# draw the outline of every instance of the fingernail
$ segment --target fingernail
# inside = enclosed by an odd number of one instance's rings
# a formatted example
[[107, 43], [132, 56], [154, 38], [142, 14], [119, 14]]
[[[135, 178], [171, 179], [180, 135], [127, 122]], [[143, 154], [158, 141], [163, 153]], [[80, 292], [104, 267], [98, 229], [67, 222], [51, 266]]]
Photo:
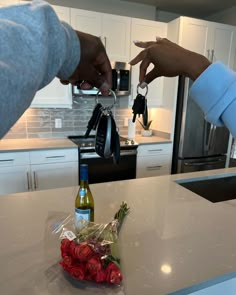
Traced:
[[109, 91], [110, 87], [110, 86], [106, 81], [104, 82], [103, 83], [100, 87], [100, 90], [103, 91]]
[[156, 41], [160, 41], [162, 38], [160, 36], [156, 36]]
[[134, 44], [142, 42], [138, 40], [133, 40], [133, 42]]
[[145, 82], [141, 82], [139, 86], [141, 86], [139, 87], [143, 89], [146, 88], [148, 84]]

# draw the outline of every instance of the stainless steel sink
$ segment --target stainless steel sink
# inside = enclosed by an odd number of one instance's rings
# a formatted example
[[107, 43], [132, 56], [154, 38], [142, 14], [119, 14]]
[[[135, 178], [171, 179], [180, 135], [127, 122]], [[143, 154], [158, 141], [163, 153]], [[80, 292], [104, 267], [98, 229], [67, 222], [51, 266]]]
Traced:
[[232, 174], [228, 175], [218, 175], [210, 177], [190, 179], [184, 179], [175, 181], [180, 185], [191, 191], [208, 200], [214, 203], [216, 202], [220, 202], [229, 200], [236, 199], [236, 174]]

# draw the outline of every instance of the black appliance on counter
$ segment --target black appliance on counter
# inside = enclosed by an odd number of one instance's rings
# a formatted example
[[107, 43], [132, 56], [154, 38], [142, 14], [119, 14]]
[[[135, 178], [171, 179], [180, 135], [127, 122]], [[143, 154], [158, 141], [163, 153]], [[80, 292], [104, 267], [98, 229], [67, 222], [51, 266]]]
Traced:
[[[116, 96], [126, 96], [130, 95], [131, 87], [131, 67], [129, 63], [121, 62], [115, 61], [117, 62], [111, 62], [112, 72], [112, 85], [111, 89], [115, 92]], [[72, 93], [73, 97], [79, 96], [92, 95], [97, 95], [98, 91], [99, 90], [95, 87], [91, 89], [85, 90], [81, 89], [80, 85], [74, 86], [76, 85], [72, 85]], [[98, 94], [101, 95], [101, 93]]]
[[205, 120], [203, 111], [200, 108], [189, 95], [189, 90], [193, 82], [189, 79], [182, 76], [179, 79], [176, 113], [175, 128], [173, 153], [172, 166], [172, 173], [180, 173], [216, 169], [224, 168], [226, 164], [226, 155], [228, 146], [229, 132], [225, 127], [217, 127]]
[[120, 136], [120, 159], [119, 164], [113, 164], [113, 157], [106, 159], [99, 157], [95, 151], [95, 136], [92, 135], [87, 138], [83, 136], [68, 136], [68, 138], [78, 146], [79, 160], [79, 164], [88, 164], [89, 168], [89, 184], [98, 183], [112, 181], [132, 179], [136, 178], [136, 168], [137, 152], [138, 144], [134, 141]]

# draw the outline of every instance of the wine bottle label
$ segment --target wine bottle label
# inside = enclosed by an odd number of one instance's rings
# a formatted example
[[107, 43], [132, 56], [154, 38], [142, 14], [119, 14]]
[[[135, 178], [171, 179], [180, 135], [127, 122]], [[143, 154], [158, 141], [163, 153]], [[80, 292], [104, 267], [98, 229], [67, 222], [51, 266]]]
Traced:
[[90, 222], [91, 218], [91, 209], [83, 209], [75, 208], [75, 225], [77, 229], [80, 229], [87, 225]]

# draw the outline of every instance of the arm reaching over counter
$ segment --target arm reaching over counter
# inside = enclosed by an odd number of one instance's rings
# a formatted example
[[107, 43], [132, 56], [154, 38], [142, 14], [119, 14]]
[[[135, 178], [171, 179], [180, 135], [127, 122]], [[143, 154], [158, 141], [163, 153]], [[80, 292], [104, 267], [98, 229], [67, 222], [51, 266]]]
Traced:
[[[140, 82], [144, 82], [149, 83], [155, 79], [162, 76], [170, 77], [174, 77], [179, 75], [183, 75], [188, 77], [194, 81], [190, 91], [190, 94], [203, 111], [207, 121], [218, 126], [226, 126], [235, 138], [236, 136], [236, 73], [220, 62], [210, 63], [208, 59], [202, 55], [185, 49], [174, 43], [166, 39], [157, 38], [157, 41], [143, 42], [135, 42], [135, 45], [144, 49], [135, 57], [131, 60], [130, 64], [133, 66], [140, 62], [140, 73], [139, 78]], [[151, 71], [147, 73], [147, 68], [151, 63], [155, 66]]]
[[66, 23], [59, 20], [52, 7], [44, 1], [37, 0], [33, 0], [32, 3], [16, 5], [2, 8], [0, 10], [0, 34], [1, 38], [0, 47], [0, 128], [0, 139], [2, 138], [30, 105], [37, 91], [47, 85], [57, 76], [64, 85], [70, 83], [75, 84], [80, 80], [86, 80], [82, 87], [87, 88], [94, 86], [98, 87], [101, 91], [103, 95], [108, 95], [111, 84], [112, 77], [111, 72], [111, 66], [104, 47], [100, 39], [97, 37], [74, 30], [71, 26]]

